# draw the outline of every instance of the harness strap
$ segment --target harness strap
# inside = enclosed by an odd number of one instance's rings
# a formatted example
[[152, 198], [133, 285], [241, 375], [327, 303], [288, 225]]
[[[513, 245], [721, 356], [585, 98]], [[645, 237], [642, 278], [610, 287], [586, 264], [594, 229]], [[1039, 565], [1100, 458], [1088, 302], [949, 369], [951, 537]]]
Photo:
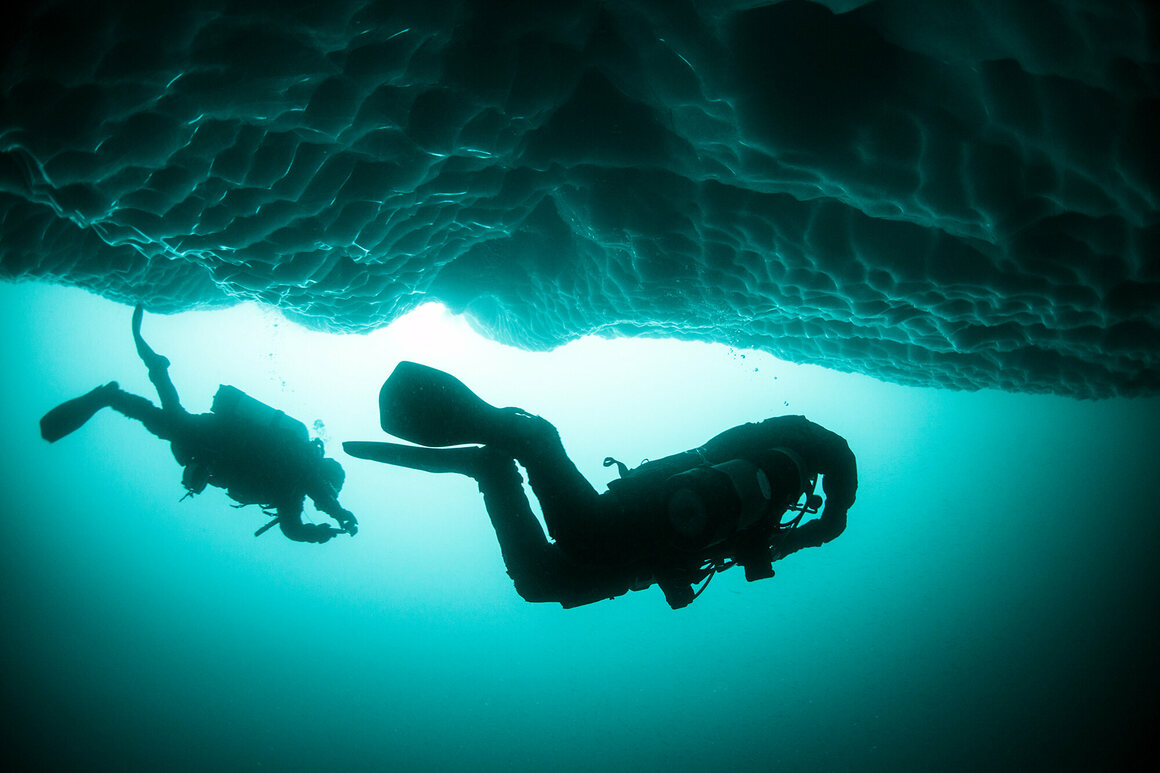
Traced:
[[628, 467], [622, 462], [608, 455], [603, 461], [602, 465], [605, 467], [616, 466], [618, 470], [619, 477], [623, 478], [627, 476], [629, 471]]

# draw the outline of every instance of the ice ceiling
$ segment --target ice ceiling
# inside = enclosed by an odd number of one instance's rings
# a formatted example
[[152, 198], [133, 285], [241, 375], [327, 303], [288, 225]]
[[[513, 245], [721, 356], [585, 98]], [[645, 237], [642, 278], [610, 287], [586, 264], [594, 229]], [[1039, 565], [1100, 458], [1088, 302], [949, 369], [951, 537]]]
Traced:
[[0, 78], [0, 276], [82, 286], [117, 300], [143, 299], [157, 312], [258, 300], [313, 328], [366, 332], [429, 300], [441, 301], [499, 340], [530, 348], [552, 347], [585, 334], [663, 336], [715, 341], [903, 383], [971, 389], [987, 387], [1088, 397], [1160, 393], [1160, 282], [1156, 15], [1147, 2], [1065, 0], [883, 1], [633, 0], [198, 2], [51, 2], [0, 11], [0, 41], [8, 53]]

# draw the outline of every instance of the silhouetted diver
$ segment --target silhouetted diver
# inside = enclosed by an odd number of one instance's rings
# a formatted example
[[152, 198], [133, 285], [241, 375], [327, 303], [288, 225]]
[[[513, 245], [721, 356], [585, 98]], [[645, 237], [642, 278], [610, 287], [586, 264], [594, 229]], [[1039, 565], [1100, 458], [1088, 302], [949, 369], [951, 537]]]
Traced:
[[[311, 441], [304, 424], [230, 386], [221, 385], [213, 398], [211, 413], [191, 414], [184, 409], [168, 373], [169, 359], [153, 351], [140, 335], [143, 307], [137, 304], [132, 319], [132, 331], [138, 353], [159, 396], [161, 409], [145, 398], [121, 390], [115, 381], [51, 409], [40, 421], [42, 437], [52, 443], [80, 428], [98, 411], [106, 406], [139, 421], [158, 438], [170, 441], [174, 457], [185, 468], [182, 481], [188, 496], [202, 492], [208, 484], [226, 489], [228, 495], [242, 505], [258, 504], [275, 519], [256, 532], [256, 536], [278, 523], [284, 535], [294, 541], [323, 543], [340, 533], [357, 534], [357, 519], [336, 501], [346, 476], [338, 461], [325, 457], [320, 440]], [[318, 510], [332, 516], [342, 527], [338, 531], [328, 524], [303, 523], [302, 516], [305, 497], [309, 496]]]
[[[843, 438], [800, 416], [778, 417], [729, 429], [695, 449], [650, 462], [632, 470], [608, 457], [604, 466], [617, 465], [623, 475], [598, 494], [566, 455], [556, 429], [547, 421], [516, 408], [499, 409], [485, 402], [452, 375], [416, 363], [401, 362], [379, 392], [381, 425], [386, 432], [426, 447], [374, 442], [346, 442], [343, 449], [352, 456], [432, 472], [451, 472], [472, 476], [478, 483], [508, 571], [520, 596], [531, 602], [559, 602], [567, 609], [658, 584], [674, 609], [688, 605], [717, 571], [739, 564], [750, 581], [773, 576], [771, 563], [805, 547], [818, 546], [841, 535], [857, 489], [856, 459]], [[551, 542], [531, 510], [515, 462], [523, 466], [541, 507]], [[812, 492], [821, 473], [826, 505], [819, 518], [802, 523], [805, 512], [816, 512], [823, 500]], [[782, 516], [791, 509], [799, 512], [785, 523]], [[469, 442], [481, 445], [446, 449]]]

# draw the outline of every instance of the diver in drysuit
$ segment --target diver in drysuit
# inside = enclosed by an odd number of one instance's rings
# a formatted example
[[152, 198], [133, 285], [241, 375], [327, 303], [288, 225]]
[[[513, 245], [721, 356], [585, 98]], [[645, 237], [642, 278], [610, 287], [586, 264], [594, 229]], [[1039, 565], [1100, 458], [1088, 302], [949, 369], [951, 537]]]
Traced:
[[[169, 359], [153, 351], [141, 336], [142, 306], [137, 304], [132, 319], [132, 331], [138, 353], [159, 396], [160, 408], [145, 398], [121, 390], [114, 381], [51, 409], [40, 421], [42, 437], [52, 443], [78, 429], [100, 409], [108, 407], [143, 424], [154, 435], [170, 442], [174, 458], [184, 467], [183, 482], [188, 495], [201, 493], [208, 484], [222, 488], [240, 505], [257, 504], [275, 519], [255, 533], [260, 535], [276, 523], [290, 540], [323, 544], [339, 533], [357, 534], [357, 519], [336, 500], [346, 476], [338, 461], [325, 457], [320, 440], [310, 441], [305, 425], [230, 386], [222, 385], [216, 393], [210, 413], [192, 414], [184, 409], [168, 373]], [[308, 495], [318, 510], [334, 518], [341, 527], [303, 522], [304, 501]]]
[[[695, 449], [646, 463], [633, 470], [608, 457], [604, 466], [617, 465], [622, 475], [599, 494], [569, 460], [555, 428], [544, 419], [515, 408], [499, 409], [483, 401], [451, 375], [416, 363], [401, 362], [379, 392], [382, 429], [420, 446], [375, 442], [346, 442], [343, 449], [352, 456], [431, 472], [468, 474], [478, 483], [508, 571], [520, 596], [531, 602], [558, 602], [568, 609], [658, 584], [672, 609], [689, 605], [717, 571], [741, 564], [749, 581], [773, 576], [772, 562], [803, 548], [820, 545], [841, 535], [857, 489], [856, 459], [843, 438], [799, 416], [777, 417], [727, 430]], [[543, 512], [547, 536], [530, 507], [516, 463], [523, 467]], [[823, 499], [812, 492], [821, 474], [826, 504], [819, 518], [803, 522], [803, 516], [820, 508]]]

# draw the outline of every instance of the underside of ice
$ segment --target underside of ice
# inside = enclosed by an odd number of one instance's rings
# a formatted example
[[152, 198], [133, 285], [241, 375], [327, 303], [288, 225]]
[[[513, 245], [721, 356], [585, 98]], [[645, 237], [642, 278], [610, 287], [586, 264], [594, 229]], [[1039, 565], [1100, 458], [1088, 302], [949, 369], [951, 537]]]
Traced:
[[528, 348], [551, 348], [583, 335], [671, 337], [720, 342], [906, 384], [1048, 392], [1083, 397], [1156, 393], [1160, 387], [1160, 270], [1156, 14], [1146, 2], [996, 0], [779, 2], [650, 0], [222, 2], [183, 3], [53, 2], [3, 12], [6, 58], [0, 79], [0, 276], [80, 286], [164, 312], [258, 300], [313, 328], [354, 332], [376, 329], [425, 301], [441, 301], [497, 340]]

